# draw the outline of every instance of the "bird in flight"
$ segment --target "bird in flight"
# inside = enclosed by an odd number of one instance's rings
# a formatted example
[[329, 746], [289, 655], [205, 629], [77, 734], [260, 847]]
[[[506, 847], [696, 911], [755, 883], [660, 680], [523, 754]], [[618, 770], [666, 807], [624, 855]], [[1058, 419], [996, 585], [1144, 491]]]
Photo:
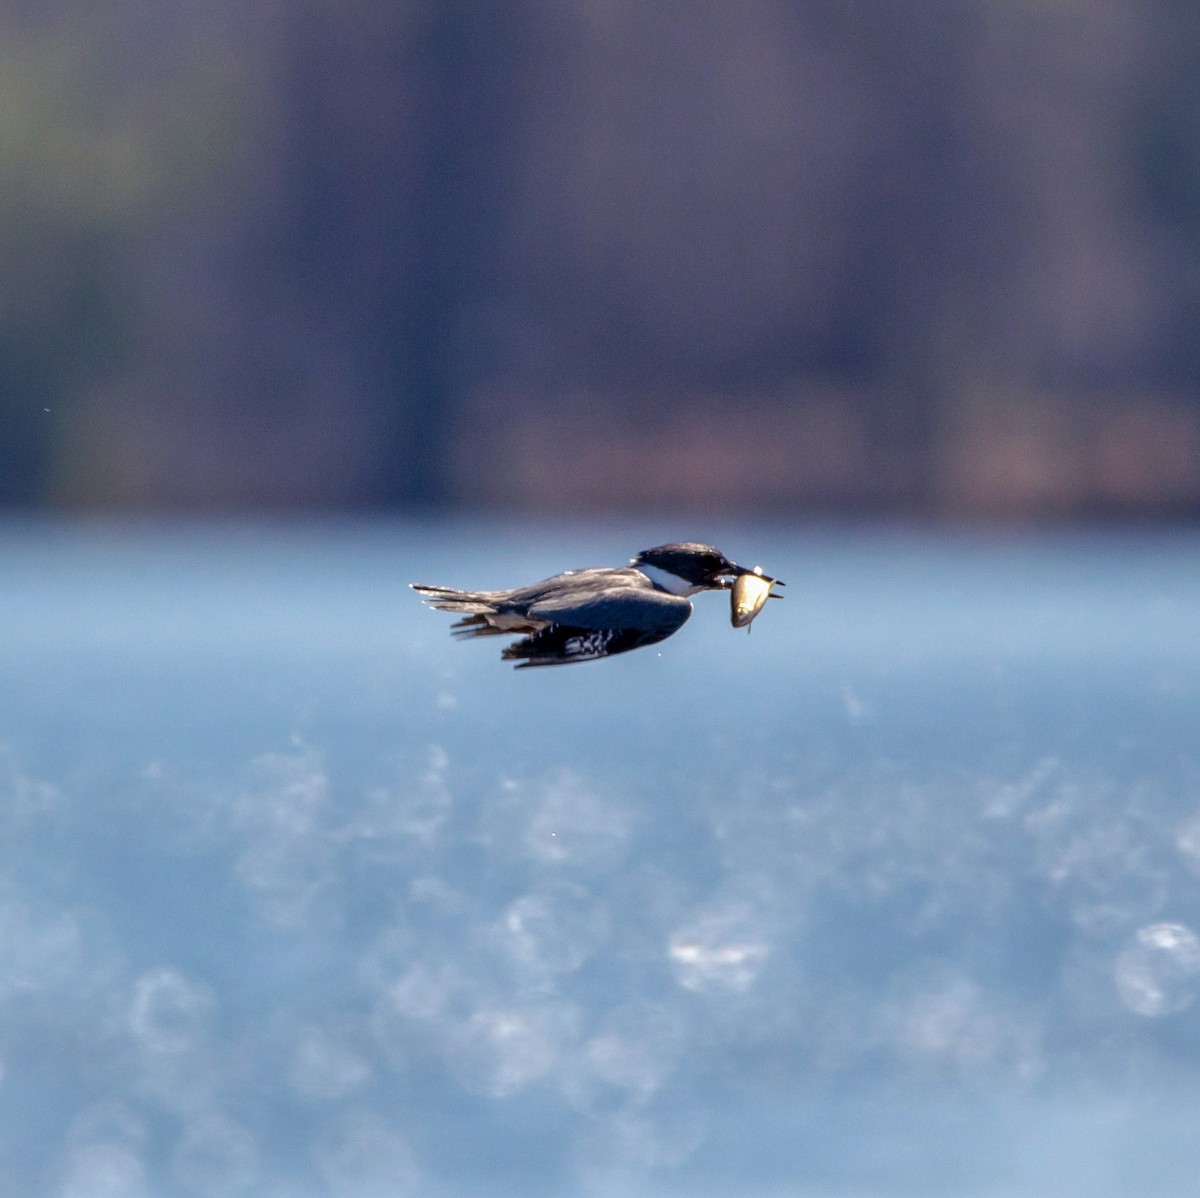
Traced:
[[754, 613], [763, 605], [772, 585], [783, 584], [732, 562], [711, 545], [673, 542], [640, 552], [627, 567], [582, 569], [565, 572], [536, 583], [507, 590], [471, 591], [421, 584], [410, 584], [432, 608], [462, 616], [450, 629], [460, 639], [508, 634], [521, 637], [502, 650], [501, 659], [515, 661], [518, 669], [596, 660], [660, 642], [680, 629], [693, 611], [688, 597], [703, 590], [731, 590], [742, 575], [752, 575], [766, 583]]

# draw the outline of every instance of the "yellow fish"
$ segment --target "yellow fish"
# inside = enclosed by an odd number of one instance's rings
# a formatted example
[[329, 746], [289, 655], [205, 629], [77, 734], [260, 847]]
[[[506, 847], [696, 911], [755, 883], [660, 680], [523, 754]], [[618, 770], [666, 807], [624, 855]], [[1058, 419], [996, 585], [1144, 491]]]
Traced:
[[748, 627], [771, 596], [774, 585], [782, 585], [778, 580], [765, 576], [761, 568], [756, 566], [753, 571], [740, 574], [735, 581], [731, 590], [731, 622], [734, 628]]

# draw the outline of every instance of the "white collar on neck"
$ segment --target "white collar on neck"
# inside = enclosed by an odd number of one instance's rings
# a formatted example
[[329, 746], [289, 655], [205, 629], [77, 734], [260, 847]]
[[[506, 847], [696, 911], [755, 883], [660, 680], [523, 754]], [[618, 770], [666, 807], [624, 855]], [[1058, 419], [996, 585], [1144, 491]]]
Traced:
[[652, 565], [640, 564], [636, 567], [658, 588], [674, 595], [681, 596], [688, 596], [704, 589], [664, 569]]

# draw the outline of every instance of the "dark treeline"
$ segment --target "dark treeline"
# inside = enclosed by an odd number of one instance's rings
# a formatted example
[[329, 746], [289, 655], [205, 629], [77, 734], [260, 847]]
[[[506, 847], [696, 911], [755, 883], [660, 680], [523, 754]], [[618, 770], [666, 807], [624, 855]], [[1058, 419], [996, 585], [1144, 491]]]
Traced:
[[10, 4], [0, 21], [0, 248], [10, 269], [0, 312], [0, 501], [9, 507], [512, 506], [538, 511], [659, 504], [1025, 515], [1200, 511], [1200, 7], [1115, 0], [953, 3], [577, 0], [436, 0], [170, 5]]

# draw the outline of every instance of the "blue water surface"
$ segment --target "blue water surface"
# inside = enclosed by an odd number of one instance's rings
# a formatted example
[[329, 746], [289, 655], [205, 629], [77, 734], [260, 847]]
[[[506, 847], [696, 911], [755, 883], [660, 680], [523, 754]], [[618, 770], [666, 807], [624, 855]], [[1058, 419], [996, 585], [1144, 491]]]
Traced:
[[[1193, 1195], [1200, 1173], [1200, 752], [1200, 535], [1141, 531], [1014, 536], [768, 524], [701, 527], [694, 521], [599, 526], [459, 523], [6, 524], [0, 538], [0, 1193], [88, 1198], [167, 1196], [640, 1195], [837, 1196]], [[747, 634], [732, 630], [725, 595], [699, 596], [692, 621], [664, 644], [593, 665], [516, 672], [499, 661], [500, 640], [452, 643], [448, 617], [420, 605], [408, 581], [498, 588], [587, 564], [619, 564], [644, 546], [702, 538], [788, 582]]]

